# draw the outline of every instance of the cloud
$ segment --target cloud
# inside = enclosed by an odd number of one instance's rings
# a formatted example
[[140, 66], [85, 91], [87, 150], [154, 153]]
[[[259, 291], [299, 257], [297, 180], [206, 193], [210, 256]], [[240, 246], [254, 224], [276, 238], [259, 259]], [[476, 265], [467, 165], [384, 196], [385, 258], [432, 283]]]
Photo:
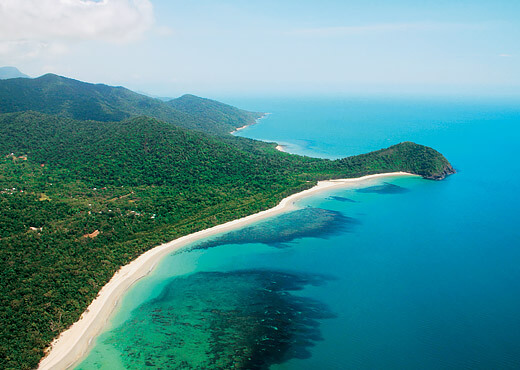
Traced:
[[98, 40], [120, 43], [129, 42], [139, 38], [154, 22], [153, 7], [149, 0], [24, 0], [0, 0], [0, 40], [11, 42], [42, 42], [47, 43], [59, 41]]
[[507, 57], [512, 57], [512, 56], [511, 54], [507, 54], [503, 53], [498, 55], [500, 57], [504, 57], [509, 58]]
[[51, 43], [36, 41], [21, 40], [17, 41], [0, 41], [0, 56], [9, 56], [12, 61], [32, 59], [39, 57], [43, 54], [50, 56], [56, 56], [64, 54], [67, 50], [67, 46], [60, 43]]

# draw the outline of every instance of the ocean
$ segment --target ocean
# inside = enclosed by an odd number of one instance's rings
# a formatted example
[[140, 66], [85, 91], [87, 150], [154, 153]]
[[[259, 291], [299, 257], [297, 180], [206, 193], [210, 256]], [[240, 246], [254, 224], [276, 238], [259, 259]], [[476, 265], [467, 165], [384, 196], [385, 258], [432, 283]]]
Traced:
[[407, 140], [434, 147], [449, 159], [458, 173], [438, 182], [412, 177], [396, 177], [368, 181], [352, 188], [330, 190], [299, 201], [299, 210], [259, 222], [251, 226], [195, 243], [190, 250], [165, 257], [152, 273], [130, 289], [84, 361], [76, 369], [208, 368], [335, 369], [520, 369], [520, 201], [520, 161], [515, 157], [520, 137], [520, 106], [517, 101], [479, 98], [375, 97], [228, 99], [229, 103], [245, 109], [272, 113], [257, 124], [240, 131], [236, 135], [281, 143], [288, 152], [302, 155], [336, 158], [372, 151]]

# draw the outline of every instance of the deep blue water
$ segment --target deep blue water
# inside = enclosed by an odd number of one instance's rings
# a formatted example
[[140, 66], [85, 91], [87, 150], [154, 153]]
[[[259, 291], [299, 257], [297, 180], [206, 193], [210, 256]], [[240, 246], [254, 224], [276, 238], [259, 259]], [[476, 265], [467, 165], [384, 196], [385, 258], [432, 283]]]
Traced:
[[[322, 303], [332, 315], [319, 320], [319, 333], [307, 343], [305, 355], [296, 355], [271, 369], [414, 369], [464, 368], [479, 369], [520, 368], [520, 196], [520, 163], [516, 154], [520, 137], [520, 105], [509, 101], [381, 98], [309, 99], [237, 99], [228, 102], [246, 109], [273, 113], [258, 124], [241, 131], [238, 135], [286, 144], [290, 152], [334, 158], [366, 152], [407, 140], [431, 146], [440, 151], [452, 162], [458, 173], [440, 182], [411, 178], [393, 178], [361, 184], [357, 189], [341, 189], [304, 199], [298, 204], [303, 208], [312, 207], [314, 215], [267, 221], [254, 228], [209, 242], [206, 248], [167, 257], [149, 277], [141, 281], [127, 294], [108, 331], [102, 335], [81, 368], [125, 367], [121, 359], [127, 355], [111, 345], [123, 326], [138, 314], [139, 308], [158, 298], [166, 288], [171, 289], [172, 276], [208, 272], [231, 272], [244, 269], [255, 269], [314, 274], [328, 277], [325, 284], [309, 285], [288, 295]], [[283, 247], [273, 243], [272, 235], [280, 235]], [[338, 232], [322, 233], [328, 227]], [[305, 226], [305, 233], [293, 231]], [[295, 239], [287, 240], [287, 235], [297, 235]], [[252, 243], [243, 242], [250, 234]]]

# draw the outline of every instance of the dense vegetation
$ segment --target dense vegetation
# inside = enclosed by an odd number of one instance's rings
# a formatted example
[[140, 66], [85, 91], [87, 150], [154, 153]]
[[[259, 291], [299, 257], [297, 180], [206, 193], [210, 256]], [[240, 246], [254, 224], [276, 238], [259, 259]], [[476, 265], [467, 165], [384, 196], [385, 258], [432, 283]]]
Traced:
[[[98, 85], [79, 84], [75, 90], [74, 80], [64, 79], [63, 92], [73, 103], [50, 97], [61, 89], [44, 85], [40, 93], [36, 87], [26, 91], [26, 97], [0, 103], [1, 111], [32, 109], [47, 110], [46, 102], [55, 107], [54, 114], [27, 112], [0, 114], [0, 264], [0, 369], [23, 369], [35, 367], [52, 339], [76, 320], [118, 269], [145, 251], [162, 242], [271, 207], [288, 194], [311, 187], [318, 179], [350, 177], [390, 171], [408, 171], [432, 178], [441, 177], [452, 170], [444, 157], [433, 149], [412, 143], [402, 143], [380, 151], [334, 161], [292, 155], [274, 150], [275, 145], [231, 136], [217, 136], [184, 128], [184, 117], [198, 117], [209, 125], [218, 121], [233, 128], [246, 123], [256, 115], [243, 115], [213, 102], [186, 95], [173, 105], [182, 119], [177, 125], [154, 118], [142, 116], [112, 121], [107, 119], [124, 111], [112, 109], [112, 94], [119, 89]], [[94, 106], [75, 101], [81, 96], [86, 99], [85, 89], [95, 89], [106, 114], [101, 121], [74, 120], [70, 116], [96, 116]], [[49, 79], [52, 86], [58, 76], [45, 76], [40, 79]], [[45, 102], [28, 102], [45, 96]], [[123, 89], [123, 94], [135, 94]], [[107, 91], [106, 101], [101, 91]]]
[[263, 114], [245, 111], [213, 100], [202, 98], [193, 95], [187, 94], [175, 99], [171, 100], [166, 103], [179, 111], [196, 116], [199, 121], [206, 123], [207, 127], [212, 129], [205, 129], [206, 132], [214, 132], [216, 128], [219, 132], [228, 133], [241, 126], [252, 124]]
[[0, 80], [0, 113], [18, 112], [31, 110], [51, 114], [58, 114], [65, 117], [81, 120], [114, 121], [119, 121], [133, 117], [145, 115], [182, 127], [203, 131], [214, 134], [226, 134], [243, 125], [253, 123], [261, 114], [244, 111], [219, 102], [188, 95], [166, 102], [136, 93], [123, 87], [114, 87], [101, 84], [91, 84], [51, 74], [47, 74], [38, 78], [32, 79], [20, 78], [4, 80]]

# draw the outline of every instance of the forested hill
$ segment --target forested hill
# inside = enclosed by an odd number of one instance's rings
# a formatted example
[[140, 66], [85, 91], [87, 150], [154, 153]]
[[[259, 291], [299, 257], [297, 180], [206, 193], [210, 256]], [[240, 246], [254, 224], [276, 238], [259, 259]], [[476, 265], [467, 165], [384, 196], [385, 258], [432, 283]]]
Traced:
[[137, 116], [149, 116], [177, 126], [206, 132], [214, 134], [226, 134], [243, 125], [254, 123], [255, 119], [261, 117], [260, 113], [247, 112], [212, 100], [199, 98], [192, 95], [186, 96], [166, 102], [136, 93], [123, 87], [114, 87], [102, 84], [92, 84], [52, 74], [47, 74], [34, 79], [14, 79], [0, 80], [0, 113], [20, 112], [30, 110], [50, 114], [56, 114], [79, 120], [118, 121]]
[[187, 94], [175, 99], [166, 102], [171, 106], [176, 109], [185, 113], [194, 115], [214, 127], [220, 127], [227, 132], [230, 132], [229, 127], [237, 128], [246, 125], [253, 124], [261, 115], [260, 113], [244, 111], [231, 106], [216, 101]]
[[[270, 208], [288, 195], [311, 187], [320, 179], [352, 177], [385, 172], [404, 171], [439, 179], [453, 172], [451, 165], [440, 153], [430, 148], [410, 142], [398, 144], [382, 150], [339, 160], [331, 160], [297, 156], [277, 151], [275, 145], [221, 134], [248, 123], [253, 116], [243, 113], [237, 118], [230, 117], [238, 113], [228, 106], [188, 95], [166, 103], [134, 93], [126, 89], [87, 84], [51, 74], [32, 80], [17, 79], [0, 81], [0, 108], [1, 112], [20, 111], [0, 114], [0, 319], [0, 369], [28, 369], [36, 367], [52, 339], [78, 319], [100, 290], [119, 268], [154, 246], [181, 236]], [[189, 123], [206, 122], [206, 132], [187, 129]], [[159, 117], [172, 114], [184, 119], [185, 126]], [[97, 115], [103, 119], [86, 120]]]

